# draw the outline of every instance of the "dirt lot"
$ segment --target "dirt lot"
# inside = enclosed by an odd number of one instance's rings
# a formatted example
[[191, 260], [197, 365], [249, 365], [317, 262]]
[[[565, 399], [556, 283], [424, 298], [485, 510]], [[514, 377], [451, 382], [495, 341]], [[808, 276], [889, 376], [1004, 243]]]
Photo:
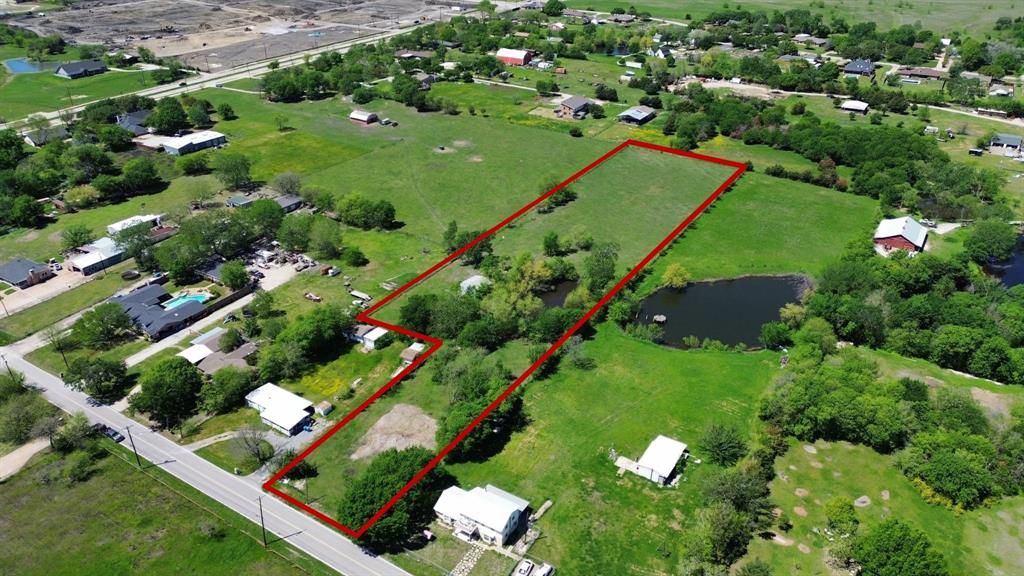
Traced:
[[136, 48], [143, 45], [161, 56], [176, 56], [204, 70], [239, 65], [256, 60], [275, 57], [324, 44], [353, 39], [385, 30], [408, 26], [417, 21], [442, 18], [452, 15], [435, 0], [290, 0], [286, 3], [267, 0], [79, 0], [66, 10], [46, 13], [44, 17], [22, 15], [13, 22], [41, 34], [57, 33], [78, 43], [97, 43], [112, 47]]
[[353, 460], [369, 457], [392, 448], [400, 450], [416, 446], [432, 450], [436, 449], [436, 421], [418, 407], [407, 404], [397, 404], [368, 430], [351, 456]]

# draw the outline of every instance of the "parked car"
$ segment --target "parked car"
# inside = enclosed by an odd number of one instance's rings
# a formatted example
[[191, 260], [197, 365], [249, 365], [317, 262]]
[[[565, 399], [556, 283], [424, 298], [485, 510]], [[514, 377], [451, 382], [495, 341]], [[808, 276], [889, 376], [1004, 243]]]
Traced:
[[391, 124], [392, 122], [392, 120], [391, 119], [386, 117], [380, 121], [380, 124], [386, 126]]
[[545, 563], [540, 566], [534, 576], [551, 576], [555, 573], [555, 568], [549, 564]]
[[185, 83], [184, 81], [178, 84], [179, 87], [186, 87], [188, 85], [186, 81]]
[[515, 574], [517, 576], [530, 576], [535, 566], [533, 562], [524, 558], [517, 567]]
[[97, 407], [95, 406], [100, 406], [103, 404], [98, 400], [89, 396], [87, 396], [86, 399], [86, 403], [90, 406]]
[[132, 269], [131, 270], [127, 270], [121, 273], [121, 278], [124, 280], [133, 280], [139, 278], [141, 274], [138, 270]]
[[117, 431], [111, 428], [107, 427], [106, 431], [104, 433], [107, 437], [116, 442], [119, 443], [125, 440], [125, 437]]

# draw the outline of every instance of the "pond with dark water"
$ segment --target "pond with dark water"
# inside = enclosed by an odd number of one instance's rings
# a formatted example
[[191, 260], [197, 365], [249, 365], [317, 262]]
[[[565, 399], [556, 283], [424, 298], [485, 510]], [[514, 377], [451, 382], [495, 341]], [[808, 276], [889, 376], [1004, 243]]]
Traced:
[[986, 266], [987, 271], [998, 278], [1004, 286], [1009, 287], [1017, 285], [1024, 284], [1024, 237], [1020, 237], [1018, 241], [1012, 256], [1006, 260]]
[[809, 284], [804, 276], [756, 276], [725, 280], [693, 283], [682, 290], [662, 288], [643, 300], [638, 322], [652, 324], [655, 316], [665, 315], [663, 341], [670, 346], [681, 347], [684, 337], [695, 336], [701, 340], [712, 339], [731, 345], [744, 344], [749, 347], [759, 347], [760, 328], [764, 323], [779, 320], [779, 309], [788, 303], [796, 302]]

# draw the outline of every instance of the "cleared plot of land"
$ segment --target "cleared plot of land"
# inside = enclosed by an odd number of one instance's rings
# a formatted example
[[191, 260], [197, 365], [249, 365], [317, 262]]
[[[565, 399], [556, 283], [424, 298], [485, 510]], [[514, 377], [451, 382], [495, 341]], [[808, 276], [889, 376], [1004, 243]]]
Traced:
[[[986, 30], [991, 28], [999, 16], [1015, 17], [1018, 8], [1012, 0], [998, 0], [982, 4], [968, 3], [957, 0], [911, 0], [893, 3], [883, 3], [870, 0], [822, 0], [810, 3], [799, 0], [751, 0], [742, 3], [742, 7], [749, 10], [760, 9], [770, 12], [775, 10], [806, 9], [825, 15], [827, 20], [833, 17], [842, 17], [848, 22], [875, 21], [881, 29], [889, 29], [904, 24], [914, 24], [918, 22], [924, 27], [939, 32], [947, 30]], [[688, 15], [697, 18], [725, 9], [721, 0], [695, 0], [684, 2], [673, 0], [645, 0], [635, 4], [638, 11], [648, 11], [656, 17], [683, 19]], [[609, 11], [616, 7], [623, 8], [623, 2], [614, 0], [568, 0], [567, 4], [573, 8]]]
[[372, 457], [388, 449], [402, 450], [417, 446], [432, 450], [436, 448], [436, 438], [437, 422], [418, 407], [407, 404], [398, 404], [376, 422], [361, 439], [359, 445], [349, 458], [355, 460]]
[[[220, 518], [194, 504], [178, 493], [135, 469], [120, 457], [108, 456], [99, 461], [87, 481], [68, 485], [60, 481], [45, 486], [38, 479], [53, 466], [61, 466], [51, 454], [39, 457], [0, 489], [0, 526], [4, 526], [0, 558], [5, 573], [30, 575], [113, 574], [194, 574], [227, 575], [241, 574], [270, 575], [295, 573], [300, 569], [278, 555], [263, 550], [257, 539], [238, 530], [236, 526], [243, 524], [258, 535], [259, 528], [227, 511], [196, 493], [189, 492], [189, 497], [218, 511]], [[308, 563], [303, 567], [315, 574], [328, 574], [326, 568]], [[222, 530], [222, 537], [204, 535], [205, 527]], [[288, 545], [274, 544], [278, 551], [291, 555]], [[178, 489], [188, 489], [168, 479]]]
[[802, 272], [816, 275], [824, 265], [833, 260], [851, 240], [872, 234], [878, 201], [815, 186], [748, 172], [673, 244], [665, 256], [654, 261], [650, 281], [655, 282], [668, 264], [678, 261], [698, 279], [735, 277], [739, 275]]

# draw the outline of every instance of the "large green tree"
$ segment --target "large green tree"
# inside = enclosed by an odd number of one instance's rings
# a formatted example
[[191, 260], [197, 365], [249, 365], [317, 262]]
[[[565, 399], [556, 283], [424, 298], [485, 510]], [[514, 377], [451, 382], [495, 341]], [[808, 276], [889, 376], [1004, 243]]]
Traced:
[[867, 576], [947, 576], [949, 572], [941, 552], [933, 547], [925, 533], [895, 519], [890, 519], [879, 524], [869, 530], [854, 543], [852, 557], [860, 567], [859, 575]]
[[161, 361], [142, 374], [139, 380], [141, 391], [130, 398], [130, 404], [133, 409], [148, 413], [151, 418], [166, 428], [174, 427], [194, 413], [199, 404], [199, 394], [203, 384], [202, 374], [190, 363], [183, 358], [175, 356]]

